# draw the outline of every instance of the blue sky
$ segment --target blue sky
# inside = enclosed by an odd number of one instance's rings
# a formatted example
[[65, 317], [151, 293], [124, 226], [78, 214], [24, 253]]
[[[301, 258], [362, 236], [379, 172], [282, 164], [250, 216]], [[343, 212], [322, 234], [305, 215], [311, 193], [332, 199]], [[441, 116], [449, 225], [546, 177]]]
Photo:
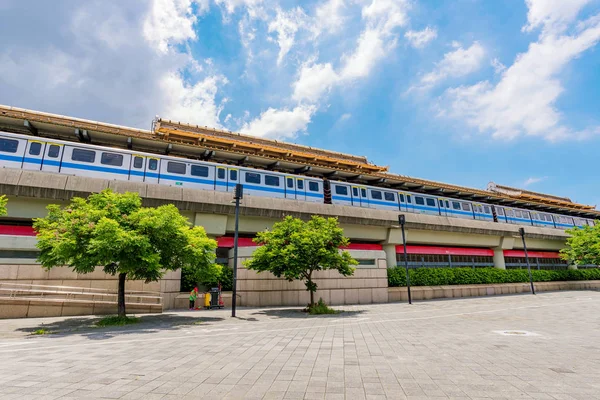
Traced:
[[314, 1], [228, 0], [34, 1], [0, 0], [0, 103], [148, 129], [155, 114], [162, 117], [365, 156], [396, 173], [484, 189], [489, 181], [565, 196], [582, 203], [600, 205], [598, 155], [600, 148], [600, 0], [453, 0], [330, 0]]

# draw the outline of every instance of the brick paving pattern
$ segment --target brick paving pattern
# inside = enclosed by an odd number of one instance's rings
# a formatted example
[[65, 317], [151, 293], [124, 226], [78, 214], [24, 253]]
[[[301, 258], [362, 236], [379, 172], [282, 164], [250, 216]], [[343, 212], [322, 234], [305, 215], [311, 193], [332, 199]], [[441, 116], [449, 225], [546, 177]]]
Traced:
[[[160, 316], [146, 316], [142, 325], [105, 329], [73, 328], [87, 319], [40, 319], [0, 321], [0, 399], [80, 399], [99, 398], [122, 399], [566, 399], [600, 399], [600, 292], [581, 291], [421, 302], [409, 306], [402, 303], [340, 307], [345, 313], [329, 316], [307, 316], [293, 309], [239, 309], [237, 319], [229, 318], [229, 310], [174, 313]], [[42, 325], [63, 333], [41, 336], [27, 336], [27, 332]], [[199, 318], [205, 322], [192, 325]]]

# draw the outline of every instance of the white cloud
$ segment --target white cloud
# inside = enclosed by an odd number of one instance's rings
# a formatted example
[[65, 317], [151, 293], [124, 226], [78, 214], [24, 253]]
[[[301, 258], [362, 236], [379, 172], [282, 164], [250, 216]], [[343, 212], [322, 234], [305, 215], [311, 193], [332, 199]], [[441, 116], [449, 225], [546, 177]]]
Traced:
[[280, 48], [277, 61], [278, 66], [282, 62], [284, 58], [293, 46], [295, 41], [295, 35], [301, 25], [305, 23], [307, 16], [299, 6], [289, 11], [284, 11], [278, 8], [275, 19], [270, 22], [268, 26], [269, 33], [276, 32], [277, 36], [277, 42]]
[[215, 100], [219, 86], [227, 83], [227, 79], [221, 75], [214, 76], [210, 76], [192, 85], [185, 83], [179, 74], [175, 72], [167, 73], [161, 80], [160, 85], [165, 97], [163, 108], [165, 117], [172, 120], [205, 126], [218, 128], [222, 127], [219, 116], [227, 99], [223, 99], [218, 105]]
[[362, 17], [366, 24], [366, 28], [361, 33], [355, 49], [351, 54], [347, 54], [342, 57], [344, 65], [340, 74], [341, 78], [350, 80], [358, 78], [363, 78], [369, 75], [373, 67], [392, 49], [397, 45], [397, 38], [394, 33], [395, 29], [405, 25], [408, 19], [406, 13], [409, 7], [408, 1], [402, 0], [374, 0], [368, 5], [362, 8]]
[[421, 31], [414, 31], [410, 30], [405, 33], [405, 38], [410, 42], [413, 47], [418, 48], [422, 48], [426, 46], [426, 45], [437, 37], [437, 30], [433, 28], [427, 27]]
[[316, 107], [311, 105], [300, 105], [290, 110], [289, 108], [278, 109], [270, 108], [264, 112], [257, 118], [249, 122], [244, 123], [240, 131], [241, 133], [250, 134], [255, 136], [279, 139], [285, 139], [294, 138], [298, 132], [305, 132], [312, 117], [316, 111]]
[[493, 67], [496, 74], [500, 74], [506, 70], [506, 66], [501, 62], [500, 62], [498, 58], [494, 58], [491, 62], [491, 66]]
[[530, 177], [523, 182], [523, 187], [527, 187], [532, 185], [546, 180], [548, 178], [546, 177]]
[[527, 13], [528, 24], [523, 27], [523, 31], [531, 31], [542, 26], [544, 31], [557, 33], [562, 31], [575, 19], [582, 8], [594, 0], [525, 0], [528, 7], [528, 15]]
[[441, 61], [437, 63], [434, 70], [424, 75], [421, 79], [420, 88], [424, 89], [432, 86], [445, 79], [464, 76], [469, 74], [477, 70], [482, 66], [486, 53], [482, 45], [475, 41], [469, 48], [465, 49], [461, 47], [456, 48], [456, 50], [446, 53]]
[[237, 8], [241, 8], [245, 7], [250, 17], [254, 18], [262, 14], [261, 6], [264, 0], [215, 0], [215, 3], [223, 9], [224, 9], [227, 14], [233, 14]]
[[343, 13], [346, 7], [345, 0], [328, 0], [322, 3], [315, 9], [315, 19], [313, 28], [315, 35], [319, 35], [323, 31], [330, 33], [335, 33], [341, 31], [346, 18]]
[[193, 26], [197, 19], [193, 12], [192, 6], [195, 5], [200, 13], [208, 10], [208, 0], [154, 0], [151, 5], [150, 11], [144, 23], [143, 28], [144, 37], [151, 43], [156, 46], [159, 51], [165, 53], [169, 50], [169, 45], [181, 43], [187, 40], [196, 40], [196, 35]]
[[[569, 128], [561, 122], [562, 115], [556, 108], [555, 103], [564, 90], [558, 76], [567, 64], [600, 41], [600, 15], [578, 24], [574, 35], [561, 35], [563, 27], [559, 26], [557, 31], [552, 31], [553, 24], [541, 33], [538, 41], [530, 44], [527, 51], [517, 56], [515, 62], [502, 73], [500, 82], [495, 85], [486, 80], [473, 85], [449, 89], [446, 94], [446, 99], [450, 102], [444, 114], [461, 119], [481, 132], [491, 133], [493, 137], [508, 140], [522, 135], [537, 136], [553, 141], [569, 138], [580, 139], [600, 133], [600, 127], [590, 127], [577, 131]], [[551, 18], [549, 23], [554, 24], [556, 20]], [[536, 17], [533, 21], [538, 21], [540, 17]]]
[[[206, 125], [219, 126], [219, 114], [224, 101], [218, 90], [227, 82], [209, 63], [194, 59], [187, 53], [178, 51], [174, 44], [184, 44], [195, 37], [184, 29], [180, 33], [166, 32], [164, 27], [159, 27], [161, 19], [156, 19], [157, 3], [88, 1], [76, 6], [59, 2], [41, 2], [34, 10], [16, 0], [6, 12], [6, 22], [0, 25], [0, 103], [149, 129], [153, 115]], [[34, 12], [52, 21], [54, 29], [44, 28], [44, 35], [20, 23], [19, 15]], [[181, 7], [175, 9], [191, 20], [197, 18]], [[20, 38], [18, 44], [10, 39], [14, 34]], [[197, 1], [193, 9], [200, 10]], [[149, 34], [149, 26], [156, 30]]]
[[338, 122], [342, 122], [347, 120], [351, 118], [352, 116], [352, 114], [350, 113], [345, 113], [339, 118]]
[[339, 78], [337, 74], [330, 63], [324, 64], [313, 64], [311, 59], [302, 66], [298, 79], [293, 85], [294, 88], [293, 99], [299, 102], [306, 100], [314, 103], [318, 101], [322, 95], [330, 90], [332, 86], [336, 84]]

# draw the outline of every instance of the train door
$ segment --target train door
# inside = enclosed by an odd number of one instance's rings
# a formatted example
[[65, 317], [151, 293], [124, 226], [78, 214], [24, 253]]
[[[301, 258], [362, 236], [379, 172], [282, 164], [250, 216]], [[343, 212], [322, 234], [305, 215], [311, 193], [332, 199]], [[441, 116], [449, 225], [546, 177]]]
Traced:
[[367, 190], [365, 187], [353, 186], [352, 189], [352, 205], [354, 206], [365, 207], [369, 207], [369, 202], [367, 196]]
[[41, 170], [51, 172], [60, 172], [60, 168], [64, 147], [62, 144], [58, 144], [46, 143], [44, 151], [44, 156], [42, 162], [42, 166]]
[[288, 175], [285, 179], [285, 197], [288, 199], [295, 199], [296, 197], [296, 189], [295, 178]]
[[413, 212], [414, 212], [413, 205], [413, 200], [410, 194], [399, 192], [398, 193], [398, 198], [400, 209], [400, 211]]
[[146, 160], [145, 172], [144, 177], [144, 182], [151, 183], [159, 183], [160, 159], [152, 157], [148, 157]]
[[28, 170], [38, 170], [38, 171], [42, 169], [42, 164], [45, 148], [46, 143], [32, 140], [28, 140], [25, 150], [25, 155], [23, 161], [22, 168]]
[[234, 191], [235, 189], [235, 185], [239, 184], [239, 170], [236, 168], [228, 168], [228, 191]]
[[130, 161], [130, 167], [129, 180], [135, 182], [144, 182], [144, 177], [145, 165], [147, 161], [145, 157], [138, 155], [133, 155]]
[[298, 200], [305, 201], [306, 199], [306, 181], [302, 178], [296, 178], [296, 199]]
[[449, 200], [448, 199], [438, 198], [438, 202], [440, 210], [440, 215], [443, 216], [454, 216], [452, 212], [451, 206], [452, 206]]
[[215, 186], [215, 190], [218, 191], [228, 191], [228, 186], [227, 167], [217, 166], [216, 169]]

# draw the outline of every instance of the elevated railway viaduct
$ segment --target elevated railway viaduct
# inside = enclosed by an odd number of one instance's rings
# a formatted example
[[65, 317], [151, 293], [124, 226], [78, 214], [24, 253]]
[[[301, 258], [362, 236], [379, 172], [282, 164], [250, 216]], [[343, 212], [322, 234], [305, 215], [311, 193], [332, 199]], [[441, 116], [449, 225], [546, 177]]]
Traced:
[[[391, 188], [559, 213], [597, 219], [598, 213], [592, 207], [573, 203], [566, 199], [530, 193], [505, 194], [450, 185], [392, 174], [386, 168], [371, 164], [365, 158], [159, 120], [154, 121], [153, 132], [4, 106], [0, 106], [0, 131], [19, 133], [185, 157], [276, 171], [289, 171], [361, 184], [380, 184]], [[210, 236], [218, 240], [218, 262], [233, 264], [232, 240], [234, 207], [231, 193], [145, 183], [93, 178], [22, 169], [2, 168], [0, 172], [0, 192], [9, 196], [8, 215], [0, 221], [0, 283], [16, 283], [108, 289], [116, 289], [115, 279], [99, 272], [79, 276], [64, 267], [45, 272], [36, 262], [35, 238], [31, 226], [32, 218], [45, 216], [47, 204], [65, 203], [74, 196], [84, 196], [108, 188], [120, 192], [138, 192], [148, 207], [172, 202], [196, 225], [202, 225]], [[402, 238], [398, 223], [398, 211], [393, 211], [254, 196], [246, 196], [241, 204], [239, 257], [241, 261], [251, 256], [255, 246], [251, 239], [257, 232], [270, 227], [286, 215], [308, 219], [313, 214], [337, 217], [352, 243], [349, 249], [360, 264], [353, 278], [343, 278], [329, 271], [317, 275], [318, 295], [331, 304], [350, 304], [388, 301], [386, 269], [397, 264], [402, 250]], [[523, 251], [517, 225], [423, 214], [405, 213], [409, 260], [412, 266], [457, 265], [472, 267], [518, 268], [523, 266]], [[249, 306], [306, 304], [309, 296], [301, 282], [287, 283], [265, 273], [259, 275], [242, 269], [239, 274], [238, 290], [240, 304]], [[562, 229], [528, 226], [526, 230], [528, 248], [535, 268], [568, 268], [556, 253], [564, 246], [567, 235]], [[166, 309], [174, 307], [180, 292], [180, 272], [173, 272], [157, 283], [128, 282], [127, 290], [160, 292]], [[72, 314], [85, 313], [83, 309], [71, 308]]]

